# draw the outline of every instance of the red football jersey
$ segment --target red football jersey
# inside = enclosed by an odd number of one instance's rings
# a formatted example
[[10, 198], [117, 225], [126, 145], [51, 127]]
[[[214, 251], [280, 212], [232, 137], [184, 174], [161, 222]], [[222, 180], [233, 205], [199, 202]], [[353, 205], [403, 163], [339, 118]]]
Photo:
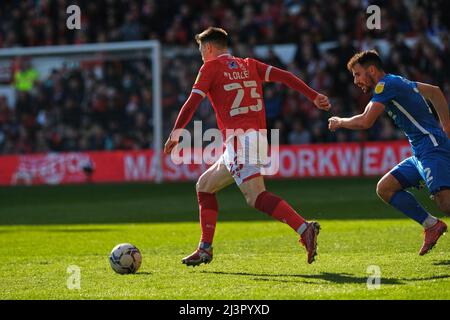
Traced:
[[266, 129], [265, 110], [262, 87], [262, 83], [269, 80], [269, 74], [272, 67], [254, 59], [250, 58], [244, 59], [227, 54], [222, 54], [215, 59], [204, 63], [199, 72], [192, 91], [201, 95], [208, 97], [215, 111], [219, 129], [223, 130], [228, 129]]

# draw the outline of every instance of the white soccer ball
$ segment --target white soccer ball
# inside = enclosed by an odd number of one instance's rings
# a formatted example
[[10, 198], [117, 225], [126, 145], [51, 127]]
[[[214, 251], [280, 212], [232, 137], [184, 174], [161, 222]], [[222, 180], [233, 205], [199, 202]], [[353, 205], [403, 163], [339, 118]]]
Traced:
[[142, 260], [141, 254], [138, 248], [131, 244], [127, 243], [119, 244], [113, 248], [109, 257], [109, 261], [112, 268], [116, 273], [123, 274], [131, 274], [136, 272], [139, 268], [141, 264]]

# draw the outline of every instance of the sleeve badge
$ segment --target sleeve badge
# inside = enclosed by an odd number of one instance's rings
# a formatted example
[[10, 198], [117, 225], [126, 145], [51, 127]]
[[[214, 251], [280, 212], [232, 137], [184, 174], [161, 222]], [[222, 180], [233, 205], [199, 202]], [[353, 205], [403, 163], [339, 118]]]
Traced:
[[380, 82], [376, 85], [375, 89], [375, 93], [377, 94], [381, 94], [383, 92], [385, 84], [385, 82]]

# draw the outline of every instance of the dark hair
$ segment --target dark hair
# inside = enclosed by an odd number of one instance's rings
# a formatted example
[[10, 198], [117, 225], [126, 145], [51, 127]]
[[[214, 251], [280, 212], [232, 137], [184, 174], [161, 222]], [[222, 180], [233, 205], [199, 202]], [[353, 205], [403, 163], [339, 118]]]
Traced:
[[227, 48], [228, 46], [228, 35], [226, 31], [221, 28], [214, 27], [210, 27], [195, 36], [195, 40], [196, 40], [198, 44], [203, 43], [209, 42], [220, 48]]
[[383, 70], [383, 64], [380, 57], [379, 56], [378, 52], [375, 50], [367, 50], [355, 54], [349, 61], [347, 64], [347, 69], [351, 72], [353, 67], [357, 64], [359, 64], [365, 68], [372, 65], [376, 67], [377, 69], [382, 70]]

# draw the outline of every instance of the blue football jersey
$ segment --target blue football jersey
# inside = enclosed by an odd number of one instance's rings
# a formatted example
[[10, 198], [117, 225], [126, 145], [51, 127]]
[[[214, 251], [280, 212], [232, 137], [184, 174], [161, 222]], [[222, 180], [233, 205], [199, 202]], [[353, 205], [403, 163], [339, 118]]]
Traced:
[[371, 101], [381, 103], [385, 106], [385, 110], [394, 121], [397, 126], [402, 129], [409, 140], [414, 154], [418, 156], [432, 150], [437, 147], [449, 146], [449, 139], [432, 113], [424, 98], [419, 91], [416, 83], [398, 75], [386, 74], [378, 83], [375, 88], [373, 97]]

